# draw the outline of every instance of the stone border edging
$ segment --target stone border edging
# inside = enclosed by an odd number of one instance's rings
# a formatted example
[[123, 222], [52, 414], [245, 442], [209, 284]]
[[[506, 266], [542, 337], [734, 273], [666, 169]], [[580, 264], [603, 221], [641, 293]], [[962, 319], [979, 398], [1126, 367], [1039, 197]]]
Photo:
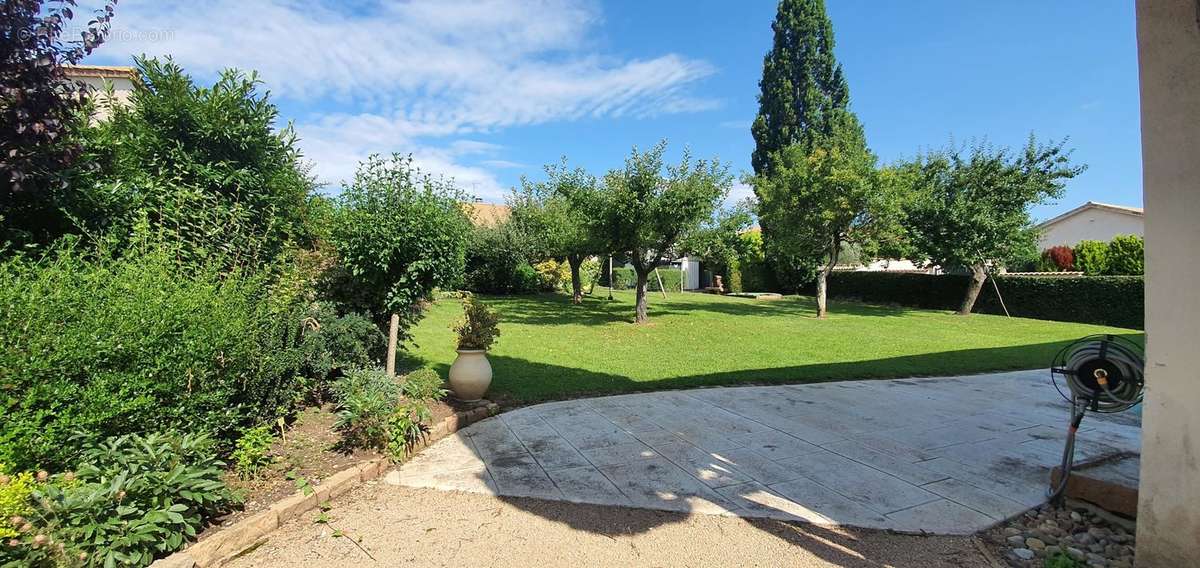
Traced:
[[[152, 568], [201, 568], [218, 567], [264, 542], [267, 535], [285, 523], [352, 489], [356, 484], [381, 477], [393, 465], [389, 457], [381, 457], [361, 463], [331, 475], [313, 486], [313, 492], [306, 495], [301, 491], [271, 505], [269, 509], [242, 520], [204, 539], [153, 563]], [[428, 435], [414, 446], [408, 457], [462, 428], [498, 413], [499, 405], [493, 402], [487, 402], [473, 409], [448, 416], [432, 426]]]

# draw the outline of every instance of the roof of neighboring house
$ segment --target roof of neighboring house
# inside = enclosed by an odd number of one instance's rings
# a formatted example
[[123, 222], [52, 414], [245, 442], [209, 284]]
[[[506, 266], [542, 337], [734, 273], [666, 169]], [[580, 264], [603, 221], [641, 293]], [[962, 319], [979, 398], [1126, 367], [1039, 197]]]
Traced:
[[133, 79], [137, 77], [137, 69], [127, 66], [107, 66], [85, 65], [69, 65], [64, 67], [66, 75], [70, 77], [84, 77], [107, 78], [112, 79], [116, 78]]
[[1142, 208], [1101, 203], [1092, 201], [1088, 201], [1082, 205], [1064, 213], [1038, 224], [1037, 228], [1043, 228], [1059, 222], [1085, 211], [1093, 209], [1099, 209], [1143, 218], [1144, 212]]
[[501, 224], [507, 221], [511, 216], [512, 208], [507, 205], [494, 204], [478, 202], [471, 203], [463, 203], [462, 206], [476, 226], [493, 227]]

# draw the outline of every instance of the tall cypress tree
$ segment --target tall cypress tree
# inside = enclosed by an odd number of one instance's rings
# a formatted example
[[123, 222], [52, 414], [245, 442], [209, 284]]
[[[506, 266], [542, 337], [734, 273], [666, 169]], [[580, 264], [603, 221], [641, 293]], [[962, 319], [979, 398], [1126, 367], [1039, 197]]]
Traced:
[[833, 53], [834, 41], [832, 26], [825, 9], [824, 0], [781, 0], [773, 23], [774, 45], [765, 57], [759, 97], [760, 110], [752, 126], [756, 146], [752, 156], [752, 166], [756, 175], [765, 175], [770, 168], [771, 155], [792, 144], [801, 144], [809, 148], [821, 137], [832, 133], [835, 114], [848, 113], [849, 98], [848, 85]]

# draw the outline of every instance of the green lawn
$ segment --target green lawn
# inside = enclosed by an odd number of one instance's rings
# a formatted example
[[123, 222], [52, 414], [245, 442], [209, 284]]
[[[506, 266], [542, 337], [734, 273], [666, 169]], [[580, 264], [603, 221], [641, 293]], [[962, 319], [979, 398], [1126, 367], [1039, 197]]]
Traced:
[[[500, 312], [502, 336], [489, 354], [495, 375], [489, 398], [524, 402], [592, 394], [714, 385], [807, 382], [820, 380], [945, 375], [1045, 367], [1064, 342], [1089, 334], [1108, 332], [1132, 335], [1141, 342], [1141, 331], [979, 314], [964, 318], [945, 312], [832, 301], [828, 320], [815, 320], [813, 298], [792, 296], [774, 302], [692, 293], [652, 294], [649, 325], [633, 325], [633, 292], [617, 292], [615, 301], [603, 300], [604, 290], [575, 307], [565, 295], [483, 297]], [[462, 313], [458, 300], [439, 300], [415, 329], [406, 366], [428, 363], [444, 376], [455, 355], [451, 325]]]

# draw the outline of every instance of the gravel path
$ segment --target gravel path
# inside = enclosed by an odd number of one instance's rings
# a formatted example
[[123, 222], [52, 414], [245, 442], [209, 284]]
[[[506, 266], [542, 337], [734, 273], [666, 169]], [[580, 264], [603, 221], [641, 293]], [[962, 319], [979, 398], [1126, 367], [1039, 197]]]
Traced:
[[326, 515], [329, 523], [315, 523], [316, 512], [284, 525], [262, 545], [227, 565], [232, 567], [285, 566], [356, 568], [363, 566], [525, 566], [578, 568], [588, 566], [765, 566], [932, 567], [989, 566], [989, 562], [970, 537], [900, 535], [859, 529], [843, 529], [778, 521], [604, 506], [399, 487], [373, 481], [336, 500]]

